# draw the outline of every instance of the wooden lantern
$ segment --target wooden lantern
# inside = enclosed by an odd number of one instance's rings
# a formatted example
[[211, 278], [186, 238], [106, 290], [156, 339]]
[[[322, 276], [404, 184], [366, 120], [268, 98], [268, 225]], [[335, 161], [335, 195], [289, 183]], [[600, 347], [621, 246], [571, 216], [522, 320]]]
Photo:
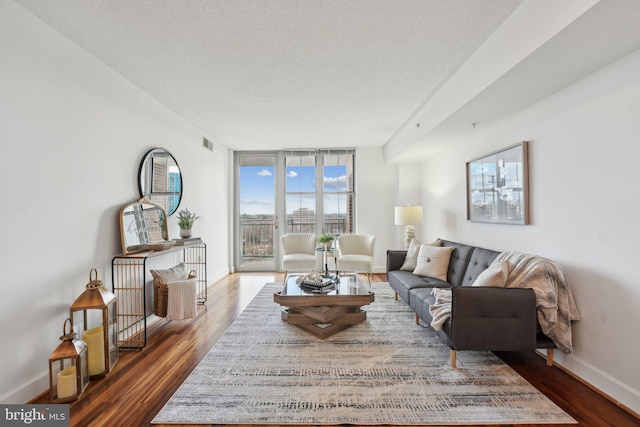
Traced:
[[[76, 400], [85, 390], [90, 380], [88, 369], [88, 356], [87, 345], [82, 341], [76, 338], [76, 334], [71, 330], [72, 326], [71, 319], [67, 318], [63, 326], [63, 335], [59, 338], [62, 342], [51, 355], [49, 358], [50, 398], [52, 403], [62, 403]], [[65, 330], [69, 321], [70, 331]]]
[[[86, 289], [75, 301], [71, 306], [70, 311], [73, 328], [87, 345], [88, 349], [88, 365], [90, 378], [104, 377], [114, 368], [119, 356], [117, 344], [117, 319], [116, 315], [117, 307], [115, 294], [105, 288], [102, 281], [98, 279], [96, 268], [90, 271], [90, 282], [86, 285]], [[92, 277], [95, 271], [95, 278]]]

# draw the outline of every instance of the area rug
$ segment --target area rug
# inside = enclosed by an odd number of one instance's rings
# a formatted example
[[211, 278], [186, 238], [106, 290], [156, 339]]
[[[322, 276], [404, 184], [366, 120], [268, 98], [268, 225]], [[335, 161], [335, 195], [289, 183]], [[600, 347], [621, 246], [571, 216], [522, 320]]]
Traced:
[[575, 424], [573, 419], [493, 354], [489, 352], [458, 352], [458, 369], [449, 367], [449, 351], [429, 329], [415, 324], [413, 311], [404, 303], [394, 300], [391, 288], [385, 283], [372, 283], [376, 301], [363, 308], [368, 312], [366, 321], [323, 340], [281, 320], [281, 307], [273, 301], [273, 293], [281, 288], [282, 284], [267, 284], [224, 334], [152, 421], [156, 424], [287, 424], [430, 425], [480, 424]]

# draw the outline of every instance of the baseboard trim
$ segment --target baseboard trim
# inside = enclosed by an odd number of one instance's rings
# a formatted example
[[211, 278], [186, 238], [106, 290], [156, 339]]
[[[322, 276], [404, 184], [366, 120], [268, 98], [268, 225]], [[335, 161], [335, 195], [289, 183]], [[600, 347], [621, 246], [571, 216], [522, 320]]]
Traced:
[[[640, 414], [619, 400], [613, 397], [595, 385], [554, 359], [554, 363], [553, 366], [557, 368], [597, 394], [608, 401], [614, 404], [632, 416], [640, 420]], [[633, 398], [640, 399], [631, 391], [627, 390], [627, 387], [610, 378], [605, 374], [578, 359], [569, 355], [564, 355], [565, 360], [569, 359], [577, 365], [583, 366], [586, 371], [590, 371], [599, 376], [609, 383], [610, 383], [612, 387], [620, 390], [622, 394], [628, 394], [632, 400]], [[536, 350], [535, 354], [546, 360], [546, 350]]]
[[[17, 387], [0, 397], [0, 403], [5, 404], [20, 404], [29, 403], [36, 400], [37, 398], [49, 393], [49, 374], [48, 369], [45, 372], [32, 379], [32, 380]], [[38, 397], [34, 397], [37, 393]]]
[[231, 272], [229, 268], [225, 268], [225, 269], [220, 270], [211, 274], [212, 277], [208, 277], [208, 282], [209, 282], [207, 287], [210, 287], [230, 274], [231, 274]]

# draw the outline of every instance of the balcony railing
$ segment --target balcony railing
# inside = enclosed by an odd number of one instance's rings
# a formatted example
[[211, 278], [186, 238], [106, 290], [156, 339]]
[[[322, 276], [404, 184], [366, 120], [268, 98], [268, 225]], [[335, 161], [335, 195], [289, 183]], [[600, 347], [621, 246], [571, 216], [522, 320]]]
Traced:
[[[273, 240], [276, 233], [276, 224], [274, 219], [241, 218], [240, 223], [241, 245], [243, 258], [270, 258], [274, 257], [274, 244]], [[350, 231], [346, 230], [346, 222], [345, 218], [329, 218], [324, 221], [323, 233], [328, 233], [336, 235], [344, 234]], [[286, 233], [315, 233], [315, 222], [301, 222], [288, 219], [286, 227]]]
[[273, 240], [276, 229], [276, 224], [274, 219], [241, 219], [240, 223], [242, 244], [242, 258], [262, 258], [274, 256], [274, 249]]

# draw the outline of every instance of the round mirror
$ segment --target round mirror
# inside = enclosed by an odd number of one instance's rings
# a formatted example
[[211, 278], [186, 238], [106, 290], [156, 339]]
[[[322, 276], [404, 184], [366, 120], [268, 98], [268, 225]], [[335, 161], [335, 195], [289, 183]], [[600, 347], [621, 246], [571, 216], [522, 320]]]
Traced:
[[168, 215], [171, 215], [177, 210], [181, 200], [182, 192], [182, 181], [181, 172], [177, 162], [171, 153], [163, 148], [154, 148], [145, 154], [140, 165], [139, 176], [139, 186], [140, 196], [162, 207]]

